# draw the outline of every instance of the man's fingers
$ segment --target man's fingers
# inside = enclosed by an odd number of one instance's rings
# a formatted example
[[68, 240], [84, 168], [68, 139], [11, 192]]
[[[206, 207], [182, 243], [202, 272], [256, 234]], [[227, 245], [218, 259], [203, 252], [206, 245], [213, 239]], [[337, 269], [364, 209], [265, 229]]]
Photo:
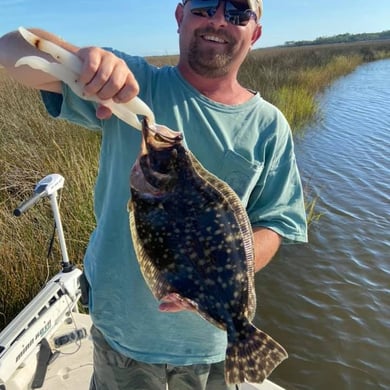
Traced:
[[107, 107], [103, 105], [98, 105], [96, 112], [96, 117], [102, 120], [109, 119], [112, 115], [112, 111]]
[[83, 67], [80, 76], [79, 82], [84, 85], [83, 93], [87, 96], [97, 95], [102, 100], [112, 99], [117, 103], [123, 103], [128, 101], [138, 95], [139, 91], [139, 86], [132, 73], [128, 68], [125, 62], [110, 52], [94, 47], [80, 49], [78, 54], [83, 62]]
[[139, 86], [132, 73], [128, 74], [126, 79], [122, 87], [119, 91], [114, 97], [113, 95], [113, 99], [115, 103], [124, 103], [129, 101], [135, 97], [139, 94]]

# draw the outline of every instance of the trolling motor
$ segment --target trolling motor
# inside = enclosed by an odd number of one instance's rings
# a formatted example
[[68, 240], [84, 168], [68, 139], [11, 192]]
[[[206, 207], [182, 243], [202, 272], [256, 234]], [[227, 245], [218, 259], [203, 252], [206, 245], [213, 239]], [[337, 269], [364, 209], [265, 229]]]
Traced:
[[[14, 211], [14, 215], [19, 217], [43, 198], [49, 197], [61, 249], [62, 261], [62, 270], [50, 280], [36, 296], [0, 334], [0, 390], [10, 390], [22, 388], [40, 388], [44, 382], [47, 366], [52, 355], [48, 340], [65, 321], [71, 319], [72, 313], [78, 311], [77, 304], [81, 296], [81, 290], [80, 283], [82, 272], [69, 261], [61, 220], [57, 201], [58, 191], [64, 186], [64, 178], [58, 174], [51, 174], [38, 182], [31, 197], [19, 205]], [[32, 383], [28, 382], [22, 386], [16, 385], [15, 376], [20, 368], [34, 366]]]
[[20, 204], [14, 211], [14, 215], [18, 217], [27, 211], [32, 207], [40, 200], [45, 197], [49, 197], [52, 209], [54, 219], [62, 254], [62, 262], [63, 272], [70, 272], [74, 267], [69, 261], [60, 215], [57, 200], [59, 190], [63, 188], [64, 182], [64, 178], [58, 174], [50, 174], [40, 181], [37, 184], [31, 197]]

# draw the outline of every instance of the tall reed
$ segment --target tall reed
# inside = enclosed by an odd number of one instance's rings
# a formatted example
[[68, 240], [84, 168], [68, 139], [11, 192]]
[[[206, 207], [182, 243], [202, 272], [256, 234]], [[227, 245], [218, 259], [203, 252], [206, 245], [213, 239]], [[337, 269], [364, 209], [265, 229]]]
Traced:
[[37, 205], [19, 218], [14, 217], [12, 213], [17, 204], [30, 196], [35, 184], [48, 173], [60, 173], [66, 178], [65, 189], [62, 194], [60, 205], [70, 258], [75, 262], [80, 264], [87, 244], [88, 237], [94, 225], [92, 202], [92, 190], [97, 170], [97, 161], [100, 142], [99, 135], [65, 122], [49, 118], [39, 98], [39, 92], [21, 86], [5, 78], [0, 84], [0, 228], [1, 232], [0, 245], [0, 328], [7, 324], [22, 307], [32, 298], [45, 282], [49, 276], [58, 271], [61, 259], [58, 246], [54, 247], [53, 256], [47, 259], [47, 251], [53, 231], [53, 220], [48, 202]]

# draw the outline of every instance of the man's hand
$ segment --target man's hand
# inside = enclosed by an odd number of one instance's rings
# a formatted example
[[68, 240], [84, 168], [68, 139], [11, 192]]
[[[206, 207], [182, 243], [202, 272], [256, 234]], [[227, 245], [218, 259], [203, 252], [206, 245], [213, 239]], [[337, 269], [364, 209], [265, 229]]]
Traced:
[[[80, 48], [46, 31], [38, 29], [29, 30], [39, 37], [52, 42], [57, 45], [78, 56], [81, 60], [83, 65], [79, 80], [86, 96], [96, 95], [102, 100], [112, 99], [117, 103], [126, 103], [139, 94], [139, 85], [124, 61], [108, 51], [95, 47]], [[21, 58], [27, 56], [38, 56], [52, 62], [53, 58], [48, 54], [41, 51], [27, 43], [17, 30], [0, 37], [0, 64], [5, 67], [8, 73], [14, 78], [27, 86], [37, 89], [59, 93], [63, 92], [61, 82], [50, 74], [32, 68], [28, 66], [14, 67], [15, 63]], [[97, 116], [101, 119], [108, 119], [111, 115], [111, 110], [101, 104], [97, 111]]]
[[[77, 55], [83, 61], [83, 66], [79, 81], [84, 87], [84, 92], [86, 96], [96, 95], [102, 100], [112, 99], [115, 103], [123, 103], [127, 102], [139, 94], [139, 86], [133, 74], [129, 69], [124, 61], [113, 54], [112, 53], [96, 47], [86, 47], [78, 50]], [[98, 119], [108, 119], [111, 115], [111, 111], [103, 105], [99, 105], [97, 112]]]

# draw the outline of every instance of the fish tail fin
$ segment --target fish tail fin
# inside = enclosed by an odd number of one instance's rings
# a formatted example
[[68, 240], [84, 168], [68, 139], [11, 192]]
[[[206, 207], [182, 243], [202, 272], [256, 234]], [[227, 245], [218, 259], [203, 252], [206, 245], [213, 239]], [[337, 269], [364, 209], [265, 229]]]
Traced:
[[[228, 384], [236, 384], [245, 382], [256, 383], [262, 383], [280, 363], [288, 357], [287, 353], [284, 348], [280, 345], [268, 335], [260, 330], [250, 323], [247, 323], [240, 335], [239, 339], [228, 342], [226, 353], [225, 368], [225, 379]], [[246, 336], [242, 337], [243, 333]]]

